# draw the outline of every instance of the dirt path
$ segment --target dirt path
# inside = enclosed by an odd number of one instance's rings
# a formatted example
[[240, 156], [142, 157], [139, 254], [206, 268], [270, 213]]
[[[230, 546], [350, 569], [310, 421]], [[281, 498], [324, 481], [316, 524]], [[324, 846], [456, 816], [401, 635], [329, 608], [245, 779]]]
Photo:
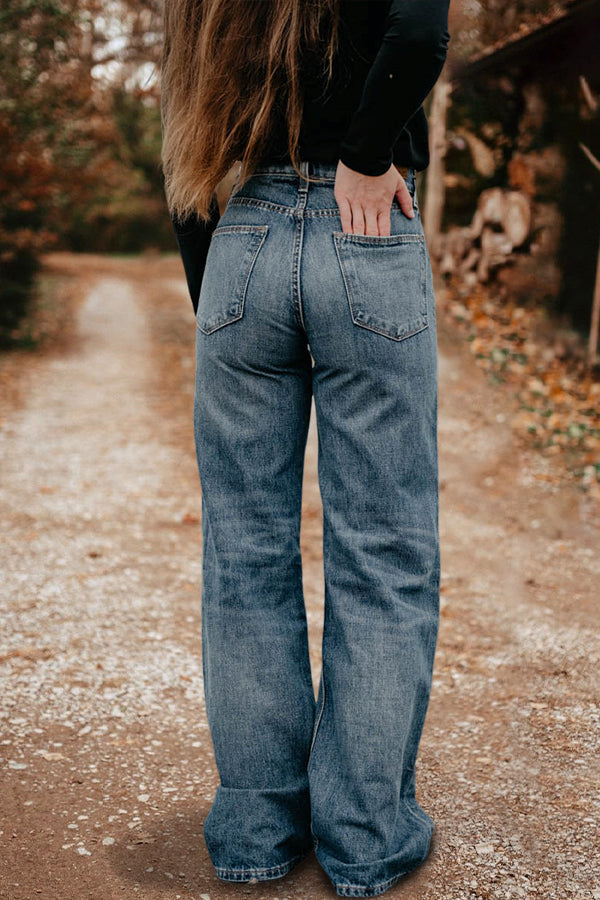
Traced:
[[[0, 898], [12, 900], [41, 897], [51, 900], [111, 900], [121, 897], [279, 900], [333, 898], [336, 894], [312, 855], [283, 879], [257, 885], [225, 885], [214, 876], [201, 832], [218, 781], [203, 706], [200, 645], [200, 492], [193, 445], [193, 318], [177, 259], [118, 261], [56, 256], [64, 270], [83, 280], [75, 333], [54, 352], [27, 355], [16, 398], [3, 403], [0, 436], [0, 508], [2, 584], [0, 666]], [[412, 900], [467, 900], [471, 898], [600, 898], [600, 774], [599, 639], [600, 529], [593, 510], [573, 488], [556, 489], [548, 465], [513, 437], [511, 397], [488, 385], [461, 342], [439, 321], [442, 616], [434, 685], [419, 764], [420, 798], [438, 824], [429, 861], [385, 895]], [[307, 456], [302, 537], [314, 680], [317, 685], [322, 622], [321, 515], [316, 476], [316, 433], [312, 423]]]

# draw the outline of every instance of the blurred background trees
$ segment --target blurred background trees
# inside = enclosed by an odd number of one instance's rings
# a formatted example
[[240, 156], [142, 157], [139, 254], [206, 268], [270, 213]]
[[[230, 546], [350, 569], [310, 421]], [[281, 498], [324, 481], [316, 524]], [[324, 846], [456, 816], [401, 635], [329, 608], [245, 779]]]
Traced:
[[91, 0], [4, 0], [0, 10], [0, 344], [10, 342], [11, 333], [26, 312], [41, 252], [51, 249], [136, 252], [150, 246], [171, 250], [175, 247], [170, 222], [165, 213], [160, 167], [160, 118], [157, 61], [161, 42], [159, 6], [131, 1], [109, 3]]

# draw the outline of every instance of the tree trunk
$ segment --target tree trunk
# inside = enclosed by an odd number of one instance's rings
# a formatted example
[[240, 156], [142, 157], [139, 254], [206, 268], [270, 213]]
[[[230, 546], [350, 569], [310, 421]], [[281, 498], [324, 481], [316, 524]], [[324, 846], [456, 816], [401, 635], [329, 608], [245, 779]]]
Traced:
[[427, 242], [430, 246], [434, 243], [441, 230], [444, 201], [444, 179], [445, 175], [444, 158], [446, 150], [446, 116], [450, 101], [451, 86], [444, 68], [433, 90], [432, 104], [429, 116], [430, 150], [430, 160], [427, 172], [427, 187], [423, 215], [424, 232]]
[[590, 330], [588, 348], [588, 365], [590, 368], [595, 364], [597, 352], [600, 323], [600, 249], [599, 249], [597, 262], [597, 266], [591, 317]]

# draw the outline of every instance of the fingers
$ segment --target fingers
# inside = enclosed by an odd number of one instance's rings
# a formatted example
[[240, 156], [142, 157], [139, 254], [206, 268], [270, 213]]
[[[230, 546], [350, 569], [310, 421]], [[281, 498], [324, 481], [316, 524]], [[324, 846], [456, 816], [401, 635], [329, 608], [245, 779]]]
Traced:
[[387, 172], [380, 176], [366, 176], [346, 167], [340, 160], [336, 174], [335, 187], [335, 195], [340, 214], [343, 233], [370, 236], [389, 236], [391, 232], [391, 212], [393, 197], [396, 196], [403, 213], [410, 218], [414, 218], [413, 200], [405, 182], [396, 167], [392, 164]]
[[377, 235], [379, 234], [379, 224], [378, 219], [382, 212], [373, 207], [363, 208], [363, 215], [365, 227], [365, 233]]
[[[341, 213], [342, 227], [343, 232], [362, 235], [389, 236], [391, 232], [391, 207], [379, 210], [353, 205], [345, 201], [342, 205], [349, 211], [345, 214]], [[412, 198], [407, 190], [409, 215], [413, 218]], [[403, 210], [406, 212], [406, 202]]]
[[385, 211], [381, 211], [378, 218], [379, 232], [378, 232], [380, 236], [389, 236], [391, 232], [391, 221], [390, 208]]
[[345, 201], [344, 204], [348, 208], [349, 212], [348, 226], [344, 225], [345, 217], [341, 215], [342, 221], [342, 230], [347, 233], [363, 235], [370, 232], [366, 231], [365, 210], [358, 204]]

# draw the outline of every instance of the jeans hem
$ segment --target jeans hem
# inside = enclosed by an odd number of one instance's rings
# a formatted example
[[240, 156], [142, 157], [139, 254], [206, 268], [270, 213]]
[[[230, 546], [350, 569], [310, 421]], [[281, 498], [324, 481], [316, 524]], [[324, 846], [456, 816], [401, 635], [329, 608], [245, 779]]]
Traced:
[[230, 882], [244, 882], [249, 883], [274, 879], [281, 877], [288, 873], [294, 866], [310, 852], [310, 849], [291, 858], [285, 862], [280, 864], [268, 867], [252, 868], [234, 868], [215, 866], [215, 871], [219, 879]]
[[334, 883], [335, 890], [339, 896], [358, 897], [367, 897], [379, 895], [391, 887], [403, 877], [411, 871], [411, 869], [398, 873], [385, 881], [370, 887], [366, 886], [347, 884], [340, 884]]
[[430, 849], [430, 843], [433, 831], [431, 827], [427, 847], [424, 853], [419, 859], [415, 859], [411, 864], [396, 872], [393, 876], [373, 885], [363, 885], [346, 882], [337, 882], [335, 878], [331, 878], [334, 887], [338, 896], [355, 897], [370, 897], [379, 895], [386, 891], [394, 885], [402, 878], [410, 874], [428, 858]]

